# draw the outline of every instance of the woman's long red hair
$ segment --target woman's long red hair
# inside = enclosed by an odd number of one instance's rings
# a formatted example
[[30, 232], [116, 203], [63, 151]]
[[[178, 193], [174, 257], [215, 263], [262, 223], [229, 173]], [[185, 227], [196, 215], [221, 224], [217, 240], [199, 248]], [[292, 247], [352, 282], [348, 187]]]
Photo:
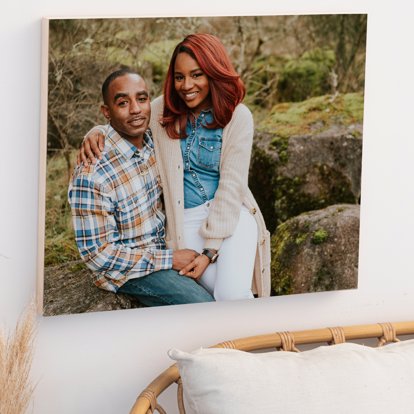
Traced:
[[[172, 138], [180, 138], [185, 137], [185, 128], [187, 120], [188, 108], [179, 96], [174, 87], [174, 68], [178, 53], [187, 53], [196, 60], [200, 68], [208, 78], [214, 119], [212, 123], [207, 126], [211, 128], [223, 128], [229, 123], [236, 106], [242, 101], [245, 95], [245, 86], [233, 66], [224, 46], [218, 38], [210, 34], [190, 34], [175, 47], [169, 66], [164, 86], [164, 107], [162, 123], [168, 135]], [[177, 121], [179, 126], [177, 130]]]

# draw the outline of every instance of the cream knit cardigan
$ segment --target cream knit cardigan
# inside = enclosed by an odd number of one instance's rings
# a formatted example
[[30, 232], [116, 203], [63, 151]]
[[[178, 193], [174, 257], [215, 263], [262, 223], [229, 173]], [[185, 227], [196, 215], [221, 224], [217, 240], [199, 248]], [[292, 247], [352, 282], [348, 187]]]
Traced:
[[[252, 289], [260, 297], [266, 297], [270, 295], [270, 236], [265, 226], [264, 220], [259, 208], [248, 186], [248, 175], [254, 130], [252, 114], [245, 105], [239, 104], [234, 111], [232, 119], [223, 130], [223, 136], [220, 166], [220, 178], [218, 188], [211, 206], [208, 217], [201, 227], [199, 233], [205, 240], [205, 247], [219, 249], [223, 240], [233, 234], [238, 221], [242, 203], [246, 206], [254, 216], [258, 225], [258, 237]], [[179, 139], [171, 139], [159, 122], [163, 112], [163, 96], [155, 99], [151, 104], [152, 109], [150, 127], [153, 134], [155, 153], [163, 190], [166, 214], [166, 239], [168, 247], [174, 249], [186, 248], [183, 236], [184, 207], [183, 170], [183, 163]]]

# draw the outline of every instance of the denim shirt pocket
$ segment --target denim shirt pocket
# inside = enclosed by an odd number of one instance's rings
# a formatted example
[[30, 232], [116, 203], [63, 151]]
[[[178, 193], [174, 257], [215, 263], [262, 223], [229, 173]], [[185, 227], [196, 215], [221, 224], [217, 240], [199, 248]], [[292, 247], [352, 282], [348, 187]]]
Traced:
[[212, 135], [199, 136], [198, 158], [198, 162], [201, 167], [211, 170], [219, 171], [220, 157], [221, 155], [222, 139], [220, 134], [216, 134]]

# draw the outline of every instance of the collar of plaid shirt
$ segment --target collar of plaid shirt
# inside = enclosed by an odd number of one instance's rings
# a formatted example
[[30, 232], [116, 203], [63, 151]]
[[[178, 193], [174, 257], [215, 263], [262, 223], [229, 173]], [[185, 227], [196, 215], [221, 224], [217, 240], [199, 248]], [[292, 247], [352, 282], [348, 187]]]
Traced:
[[151, 131], [149, 128], [144, 135], [143, 145], [144, 143], [143, 149], [139, 149], [128, 141], [120, 136], [113, 128], [109, 123], [105, 132], [106, 138], [106, 143], [112, 147], [116, 147], [119, 151], [125, 158], [130, 159], [135, 156], [140, 154], [140, 153], [145, 150], [153, 151], [154, 148]]

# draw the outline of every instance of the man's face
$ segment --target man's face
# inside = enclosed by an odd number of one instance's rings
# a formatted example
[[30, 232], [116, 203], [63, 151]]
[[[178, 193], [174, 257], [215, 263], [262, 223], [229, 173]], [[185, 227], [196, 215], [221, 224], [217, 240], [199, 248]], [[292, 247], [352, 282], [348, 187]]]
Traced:
[[128, 140], [132, 140], [143, 137], [144, 133], [147, 129], [149, 124], [151, 112], [150, 101], [147, 87], [145, 81], [139, 76], [135, 74], [126, 74], [117, 78], [111, 82], [108, 88], [107, 101], [101, 108], [102, 112], [107, 119], [109, 119], [112, 126], [122, 137]]

